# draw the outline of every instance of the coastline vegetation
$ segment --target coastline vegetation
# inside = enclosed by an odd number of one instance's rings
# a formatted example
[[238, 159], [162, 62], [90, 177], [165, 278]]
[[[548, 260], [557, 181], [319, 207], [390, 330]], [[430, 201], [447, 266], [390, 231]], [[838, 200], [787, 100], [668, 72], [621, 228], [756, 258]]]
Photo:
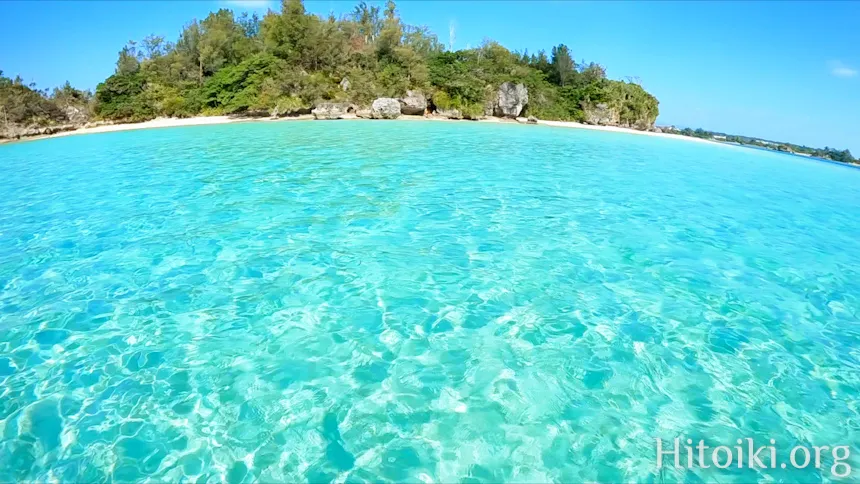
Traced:
[[20, 76], [13, 78], [5, 77], [0, 69], [0, 122], [4, 128], [10, 125], [43, 126], [72, 121], [77, 117], [88, 116], [92, 109], [94, 99], [91, 92], [75, 89], [67, 81], [64, 86], [51, 90], [39, 90], [34, 83], [26, 84]]
[[[526, 85], [530, 98], [524, 114], [544, 119], [585, 121], [588, 109], [600, 105], [617, 112], [619, 124], [643, 129], [652, 126], [658, 112], [658, 101], [636, 83], [606, 79], [604, 68], [597, 63], [576, 62], [570, 50], [561, 43], [549, 53], [513, 52], [488, 39], [480, 47], [462, 50], [447, 49], [427, 27], [404, 25], [392, 0], [383, 7], [360, 2], [348, 16], [323, 18], [306, 12], [302, 0], [283, 0], [280, 12], [270, 11], [261, 17], [222, 9], [184, 26], [175, 43], [159, 36], [149, 36], [138, 42], [129, 42], [119, 53], [115, 73], [98, 85], [89, 107], [96, 119], [116, 121], [141, 121], [160, 116], [184, 117], [216, 114], [289, 115], [308, 111], [318, 101], [348, 102], [365, 107], [378, 97], [400, 97], [410, 90], [422, 92], [432, 103], [444, 109], [457, 109], [477, 116], [493, 98], [500, 84], [509, 81]], [[17, 116], [14, 122], [36, 124], [63, 121], [61, 113], [48, 113], [38, 109], [26, 116]], [[49, 95], [18, 83], [34, 93], [26, 103], [52, 102]]]
[[478, 48], [453, 51], [445, 47], [427, 28], [402, 24], [394, 1], [388, 1], [383, 9], [361, 1], [348, 16], [323, 18], [307, 13], [301, 0], [283, 0], [281, 12], [269, 11], [263, 18], [222, 9], [185, 26], [175, 44], [151, 35], [139, 43], [130, 42], [119, 54], [116, 72], [96, 88], [95, 114], [106, 119], [143, 120], [158, 116], [192, 116], [200, 114], [267, 114], [288, 115], [306, 112], [319, 101], [349, 102], [365, 107], [378, 97], [399, 97], [411, 90], [425, 93], [438, 108], [455, 109], [476, 116], [484, 112], [501, 83], [509, 81], [525, 84], [530, 94], [527, 114], [546, 119], [584, 121], [587, 108], [602, 103], [617, 109], [624, 124], [651, 126], [658, 115], [657, 100], [636, 84], [607, 79], [603, 68], [597, 64], [576, 63], [566, 45], [554, 47], [551, 55], [512, 52], [489, 39]]

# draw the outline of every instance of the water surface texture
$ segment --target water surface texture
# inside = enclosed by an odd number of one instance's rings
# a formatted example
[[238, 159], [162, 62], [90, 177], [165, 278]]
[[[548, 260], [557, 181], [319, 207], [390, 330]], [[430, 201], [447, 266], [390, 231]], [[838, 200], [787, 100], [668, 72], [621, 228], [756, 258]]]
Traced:
[[468, 123], [342, 121], [234, 124], [89, 135], [0, 146], [0, 481], [167, 481], [650, 482], [828, 481], [829, 470], [655, 470], [655, 438], [687, 437], [725, 446], [747, 437], [780, 445], [855, 445], [860, 439], [860, 215], [860, 170], [776, 153], [639, 136], [558, 128]]

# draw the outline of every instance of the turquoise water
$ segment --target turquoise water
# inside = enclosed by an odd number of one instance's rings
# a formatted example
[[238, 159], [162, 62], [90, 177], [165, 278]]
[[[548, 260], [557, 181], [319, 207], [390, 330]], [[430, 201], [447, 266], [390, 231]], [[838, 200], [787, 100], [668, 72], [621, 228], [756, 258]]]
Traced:
[[233, 124], [88, 135], [0, 146], [0, 481], [166, 481], [683, 482], [827, 481], [829, 470], [655, 470], [655, 439], [684, 436], [722, 446], [749, 437], [782, 445], [855, 445], [860, 439], [860, 215], [860, 170], [767, 152], [639, 136], [558, 128], [468, 123], [342, 121]]

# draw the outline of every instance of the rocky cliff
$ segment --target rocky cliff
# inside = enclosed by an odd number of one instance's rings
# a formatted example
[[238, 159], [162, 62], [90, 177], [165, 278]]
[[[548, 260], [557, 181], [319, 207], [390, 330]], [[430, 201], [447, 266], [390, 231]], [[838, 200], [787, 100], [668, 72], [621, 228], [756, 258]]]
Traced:
[[584, 116], [584, 122], [588, 124], [625, 127], [642, 130], [649, 130], [654, 128], [654, 124], [659, 113], [657, 100], [637, 84], [617, 81], [608, 81], [599, 101], [582, 101], [581, 106]]

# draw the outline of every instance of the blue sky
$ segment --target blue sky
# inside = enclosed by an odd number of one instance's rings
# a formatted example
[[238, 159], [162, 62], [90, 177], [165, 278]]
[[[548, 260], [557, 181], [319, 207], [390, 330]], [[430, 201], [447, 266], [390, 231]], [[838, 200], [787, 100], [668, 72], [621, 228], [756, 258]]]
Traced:
[[[428, 26], [447, 44], [453, 26], [455, 49], [479, 45], [484, 38], [494, 39], [511, 49], [535, 51], [565, 42], [577, 58], [602, 63], [611, 78], [635, 77], [660, 100], [660, 124], [675, 124], [819, 146], [850, 148], [855, 155], [860, 155], [860, 33], [860, 2], [647, 2], [429, 1], [405, 0], [397, 3], [404, 22]], [[279, 4], [262, 0], [244, 1], [15, 1], [0, 1], [0, 67], [6, 76], [18, 74], [42, 87], [52, 87], [68, 80], [74, 85], [92, 89], [113, 71], [117, 53], [126, 40], [139, 40], [152, 33], [175, 40], [183, 24], [221, 7], [262, 12]], [[307, 0], [308, 11], [321, 14], [350, 12], [356, 1]]]

